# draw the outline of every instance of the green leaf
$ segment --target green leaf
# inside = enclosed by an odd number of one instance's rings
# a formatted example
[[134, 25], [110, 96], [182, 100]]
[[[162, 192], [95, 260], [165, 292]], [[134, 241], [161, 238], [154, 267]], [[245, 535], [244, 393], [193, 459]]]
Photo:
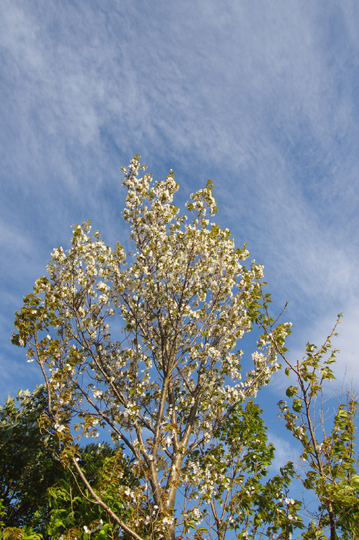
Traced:
[[297, 394], [298, 388], [294, 386], [289, 386], [286, 391], [286, 395], [290, 398]]
[[300, 412], [303, 406], [303, 405], [300, 399], [295, 399], [293, 402], [293, 410], [296, 412]]

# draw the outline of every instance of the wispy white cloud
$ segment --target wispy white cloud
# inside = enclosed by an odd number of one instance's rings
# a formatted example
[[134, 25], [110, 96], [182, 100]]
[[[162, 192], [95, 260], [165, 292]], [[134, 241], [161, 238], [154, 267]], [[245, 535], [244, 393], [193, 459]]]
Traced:
[[[359, 327], [359, 305], [347, 303], [347, 312], [342, 319], [336, 330], [337, 336], [333, 336], [331, 340], [332, 345], [338, 352], [336, 355], [337, 362], [331, 366], [336, 377], [336, 382], [331, 384], [334, 392], [343, 386], [348, 386], [352, 383], [353, 387], [358, 386], [359, 382], [358, 368], [359, 356], [358, 331]], [[323, 345], [326, 339], [330, 335], [335, 323], [334, 313], [330, 313], [314, 322], [311, 328], [302, 329], [297, 339], [297, 346], [288, 354], [291, 361], [301, 360], [305, 352], [305, 346], [307, 342], [313, 343], [319, 348]]]
[[301, 349], [302, 335], [313, 335], [314, 342], [338, 311], [343, 311], [346, 317], [342, 327], [348, 343], [355, 344], [358, 250], [358, 118], [357, 77], [359, 38], [356, 30], [359, 12], [354, 1], [336, 5], [318, 0], [311, 2], [278, 2], [274, 5], [260, 0], [248, 4], [230, 1], [200, 0], [196, 2], [130, 2], [54, 2], [41, 5], [35, 2], [3, 0], [0, 7], [0, 61], [3, 67], [0, 83], [0, 115], [3, 128], [0, 135], [2, 202], [2, 242], [5, 277], [28, 289], [45, 264], [53, 245], [69, 243], [71, 224], [91, 218], [109, 243], [127, 236], [119, 217], [125, 194], [119, 189], [120, 165], [125, 165], [138, 150], [155, 175], [164, 175], [170, 167], [175, 168], [182, 190], [179, 203], [211, 177], [215, 182], [222, 225], [230, 227], [239, 245], [246, 240], [254, 257], [265, 264], [266, 275], [278, 307], [290, 300], [288, 315], [295, 323], [294, 350]]
[[276, 449], [275, 456], [270, 468], [275, 473], [279, 472], [280, 468], [287, 464], [290, 461], [294, 463], [297, 466], [299, 462], [300, 449], [297, 445], [293, 444], [287, 439], [281, 437], [274, 433], [270, 431], [268, 434], [268, 442], [272, 443]]

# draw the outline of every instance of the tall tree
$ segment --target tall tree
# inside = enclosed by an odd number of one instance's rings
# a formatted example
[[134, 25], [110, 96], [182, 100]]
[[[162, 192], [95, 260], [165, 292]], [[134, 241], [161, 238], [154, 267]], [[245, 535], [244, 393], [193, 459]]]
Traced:
[[[185, 537], [192, 528], [197, 536], [224, 538], [226, 531], [235, 528], [242, 539], [258, 534], [239, 514], [251, 506], [251, 491], [260, 491], [261, 481], [250, 487], [237, 498], [238, 488], [245, 479], [249, 468], [254, 473], [254, 459], [247, 451], [255, 443], [237, 440], [230, 444], [226, 432], [242, 422], [242, 404], [255, 396], [279, 367], [276, 354], [282, 349], [291, 324], [274, 322], [267, 314], [268, 295], [263, 292], [263, 267], [254, 262], [247, 268], [243, 263], [249, 254], [246, 248], [236, 249], [229, 231], [208, 221], [217, 211], [211, 183], [193, 195], [187, 207], [192, 217], [189, 223], [172, 202], [178, 187], [171, 170], [166, 179], [153, 184], [151, 174], [138, 175], [141, 168], [137, 155], [124, 172], [124, 184], [128, 191], [123, 217], [130, 226], [134, 252], [127, 255], [119, 243], [114, 252], [102, 242], [97, 231], [92, 238], [88, 222], [74, 228], [71, 248], [65, 253], [61, 247], [53, 251], [47, 277], [39, 278], [16, 318], [13, 343], [27, 347], [29, 360], [36, 360], [41, 368], [47, 388], [49, 416], [43, 419], [43, 425], [55, 428], [61, 449], [61, 460], [80, 477], [92, 500], [104, 509], [123, 530], [134, 538]], [[118, 498], [122, 505], [132, 509], [124, 519], [113, 504], [92, 488], [77, 459], [80, 437], [97, 435], [106, 426], [114, 441], [121, 441], [134, 458], [141, 482], [134, 489], [118, 488]], [[241, 366], [243, 352], [238, 346], [240, 341], [256, 325], [265, 329], [243, 379]], [[283, 529], [289, 535], [287, 512], [278, 501], [267, 510], [276, 516], [271, 534]], [[287, 468], [274, 496], [281, 500], [291, 473]], [[265, 507], [262, 512], [263, 529], [268, 521]], [[243, 464], [237, 458], [242, 451], [248, 456]], [[248, 405], [245, 412], [255, 418], [255, 411]], [[69, 416], [73, 421], [76, 437], [70, 427]], [[264, 470], [258, 467], [258, 480]], [[145, 515], [138, 509], [147, 508]]]

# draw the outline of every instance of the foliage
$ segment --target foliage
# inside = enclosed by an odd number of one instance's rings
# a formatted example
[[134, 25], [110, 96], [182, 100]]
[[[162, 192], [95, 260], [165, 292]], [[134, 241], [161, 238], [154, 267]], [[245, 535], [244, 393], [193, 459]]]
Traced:
[[316, 346], [308, 343], [306, 349], [306, 354], [303, 360], [293, 365], [287, 361], [287, 374], [294, 373], [297, 384], [287, 388], [287, 396], [292, 399], [291, 408], [284, 399], [280, 401], [279, 405], [287, 427], [301, 444], [302, 448], [301, 460], [306, 464], [303, 484], [306, 489], [314, 492], [319, 500], [318, 512], [311, 512], [311, 523], [303, 538], [308, 539], [325, 539], [328, 529], [331, 540], [338, 538], [353, 540], [359, 538], [359, 486], [358, 463], [355, 453], [355, 419], [357, 408], [357, 402], [352, 391], [347, 392], [346, 400], [342, 400], [336, 408], [330, 434], [327, 428], [328, 421], [324, 409], [323, 388], [326, 382], [335, 378], [332, 368], [337, 351], [332, 348], [331, 339], [335, 334], [336, 326], [319, 351]]
[[[50, 520], [46, 525], [46, 534], [54, 538], [60, 537], [69, 539], [76, 538], [93, 539], [118, 538], [120, 532], [118, 524], [114, 523], [102, 508], [92, 502], [90, 493], [81, 486], [78, 474], [73, 476], [68, 470], [64, 469], [64, 477], [55, 485], [48, 489], [48, 497], [50, 509]], [[131, 515], [134, 513], [133, 509], [123, 507], [118, 497], [118, 490], [124, 486], [128, 489], [136, 488], [139, 484], [138, 479], [134, 476], [131, 463], [124, 457], [122, 449], [117, 445], [113, 448], [105, 443], [87, 445], [80, 453], [79, 464], [84, 472], [91, 486], [100, 494], [107, 504], [111, 504], [121, 516]]]
[[[118, 538], [118, 526], [109, 519], [105, 511], [88, 500], [88, 492], [79, 488], [79, 478], [61, 465], [54, 436], [40, 432], [38, 421], [47, 411], [47, 399], [42, 384], [31, 394], [27, 391], [19, 391], [17, 398], [21, 407], [17, 407], [13, 399], [8, 398], [5, 405], [0, 411], [0, 448], [2, 519], [0, 526], [4, 540], [19, 538], [26, 540], [35, 540], [48, 537], [57, 538], [61, 537], [107, 538], [114, 534]], [[112, 449], [108, 443], [92, 444], [79, 449], [79, 462], [86, 475], [91, 486], [95, 486], [107, 501], [111, 499], [118, 505], [116, 494], [119, 482], [131, 489], [139, 483], [133, 472], [132, 464], [123, 454], [122, 448], [117, 445]]]
[[13, 399], [8, 397], [4, 407], [0, 408], [0, 498], [3, 502], [5, 510], [3, 521], [8, 527], [18, 527], [31, 524], [37, 509], [46, 506], [46, 490], [56, 482], [62, 475], [62, 466], [55, 458], [55, 443], [51, 433], [41, 433], [37, 420], [46, 408], [47, 402], [43, 385], [37, 387], [33, 394], [27, 391], [19, 391], [17, 398], [20, 406], [18, 407]]
[[295, 473], [293, 464], [289, 463], [281, 469], [279, 474], [265, 482], [269, 467], [272, 463], [275, 450], [273, 445], [267, 442], [266, 428], [261, 417], [262, 410], [250, 399], [245, 406], [239, 405], [215, 433], [213, 442], [207, 445], [202, 445], [193, 453], [192, 460], [188, 460], [186, 469], [187, 485], [195, 488], [185, 500], [193, 497], [201, 503], [202, 515], [192, 512], [192, 528], [198, 516], [207, 524], [203, 531], [208, 531], [211, 537], [214, 532], [217, 539], [225, 538], [227, 532], [234, 530], [237, 538], [260, 538], [282, 533], [286, 539], [295, 528], [302, 528], [302, 523], [298, 513], [302, 503], [293, 499], [289, 501], [286, 496]]

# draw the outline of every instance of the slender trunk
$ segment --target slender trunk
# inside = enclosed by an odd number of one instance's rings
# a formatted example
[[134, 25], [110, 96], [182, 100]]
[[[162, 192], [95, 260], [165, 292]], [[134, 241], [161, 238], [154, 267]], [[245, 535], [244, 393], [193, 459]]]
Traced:
[[330, 540], [336, 540], [336, 536], [335, 519], [332, 504], [333, 503], [329, 502], [328, 507], [328, 511], [330, 526]]

